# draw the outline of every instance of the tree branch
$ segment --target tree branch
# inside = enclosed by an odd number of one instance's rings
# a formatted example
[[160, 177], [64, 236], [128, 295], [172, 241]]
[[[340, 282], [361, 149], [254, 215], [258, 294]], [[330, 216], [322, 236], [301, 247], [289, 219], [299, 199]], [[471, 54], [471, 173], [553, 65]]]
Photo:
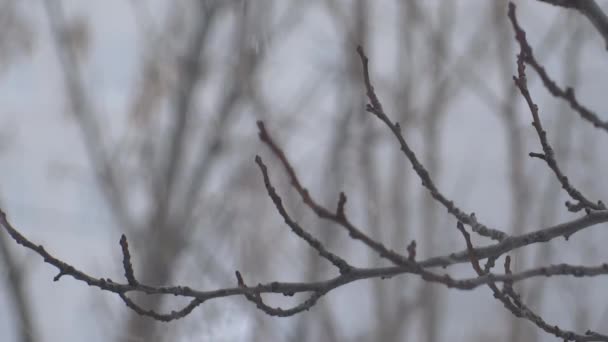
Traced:
[[524, 31], [519, 27], [515, 13], [515, 4], [509, 3], [509, 16], [516, 32], [516, 39], [520, 44], [521, 49], [517, 57], [517, 64], [518, 76], [513, 77], [515, 84], [528, 104], [533, 120], [532, 124], [536, 131], [544, 153], [530, 153], [530, 156], [544, 160], [555, 175], [565, 191], [579, 203], [574, 203], [566, 202], [569, 211], [576, 212], [582, 210], [606, 210], [606, 207], [602, 201], [594, 203], [587, 199], [579, 190], [572, 186], [568, 179], [561, 170], [555, 158], [554, 152], [548, 141], [546, 131], [543, 129], [538, 110], [538, 106], [534, 102], [527, 87], [527, 78], [525, 72], [525, 59], [529, 60], [532, 55], [532, 50], [527, 44]]
[[538, 0], [555, 6], [577, 10], [587, 18], [595, 28], [598, 33], [602, 36], [605, 42], [607, 51], [608, 49], [608, 16], [603, 11], [596, 1], [592, 0]]

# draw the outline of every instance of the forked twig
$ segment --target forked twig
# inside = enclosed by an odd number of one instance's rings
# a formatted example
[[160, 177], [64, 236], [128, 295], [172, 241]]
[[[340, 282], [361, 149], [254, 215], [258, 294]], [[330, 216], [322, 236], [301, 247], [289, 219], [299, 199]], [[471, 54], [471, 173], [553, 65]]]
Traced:
[[367, 111], [373, 114], [383, 122], [391, 131], [397, 140], [401, 149], [411, 164], [414, 170], [422, 182], [422, 186], [426, 188], [434, 199], [446, 208], [449, 213], [453, 215], [456, 219], [472, 227], [473, 231], [482, 236], [490, 238], [497, 241], [502, 241], [507, 238], [507, 234], [499, 230], [490, 228], [478, 222], [474, 213], [468, 215], [455, 205], [453, 201], [447, 199], [437, 188], [427, 170], [418, 159], [415, 153], [409, 146], [402, 134], [401, 128], [398, 122], [393, 123], [384, 111], [375, 91], [371, 81], [368, 64], [368, 59], [362, 47], [358, 45], [357, 52], [361, 59], [363, 68], [364, 82], [367, 96], [370, 102], [366, 107]]
[[[544, 160], [555, 175], [565, 191], [569, 194], [571, 198], [577, 201], [577, 203], [566, 202], [569, 211], [577, 212], [583, 209], [590, 210], [606, 210], [606, 207], [602, 201], [595, 203], [589, 200], [576, 188], [571, 184], [568, 178], [562, 172], [555, 158], [554, 152], [548, 141], [546, 132], [543, 128], [538, 111], [538, 107], [534, 102], [527, 87], [527, 78], [525, 72], [525, 63], [533, 65], [538, 65], [533, 58], [531, 47], [527, 44], [526, 33], [519, 27], [515, 13], [515, 5], [510, 2], [508, 15], [513, 25], [516, 34], [515, 37], [520, 44], [520, 52], [517, 57], [517, 64], [518, 76], [514, 76], [513, 79], [529, 107], [533, 120], [532, 124], [535, 129], [540, 141], [544, 153], [530, 153], [530, 156]], [[545, 70], [541, 68], [542, 74]]]

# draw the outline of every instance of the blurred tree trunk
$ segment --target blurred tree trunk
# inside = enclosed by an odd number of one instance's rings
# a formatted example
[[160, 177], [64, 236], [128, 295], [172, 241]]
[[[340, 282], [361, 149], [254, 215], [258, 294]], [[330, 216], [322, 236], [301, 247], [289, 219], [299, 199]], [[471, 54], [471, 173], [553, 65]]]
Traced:
[[13, 307], [16, 314], [12, 319], [15, 323], [17, 339], [21, 342], [34, 342], [38, 341], [38, 334], [27, 293], [27, 280], [28, 274], [27, 269], [23, 264], [19, 264], [14, 258], [9, 248], [13, 241], [7, 241], [9, 235], [5, 234], [0, 234], [0, 259], [2, 268], [7, 270], [8, 277], [4, 281], [8, 287], [9, 296], [13, 303]]
[[[441, 120], [448, 108], [448, 101], [447, 97], [450, 84], [444, 80], [445, 74], [445, 60], [449, 59], [450, 50], [449, 43], [452, 38], [451, 34], [455, 20], [455, 3], [445, 2], [438, 10], [438, 17], [434, 25], [429, 28], [430, 48], [432, 57], [431, 64], [430, 78], [432, 86], [428, 95], [428, 102], [423, 113], [422, 120], [423, 140], [424, 148], [423, 159], [428, 172], [436, 179], [442, 179], [440, 159], [440, 138]], [[424, 284], [421, 296], [424, 304], [423, 325], [427, 342], [438, 342], [441, 337], [441, 327], [443, 323], [443, 317], [442, 312], [446, 311], [447, 302], [443, 298], [442, 293], [435, 284]], [[425, 191], [422, 202], [423, 206], [421, 213], [422, 217], [423, 237], [422, 249], [425, 253], [434, 254], [439, 251], [438, 240], [440, 229], [437, 218], [439, 213], [438, 203]]]

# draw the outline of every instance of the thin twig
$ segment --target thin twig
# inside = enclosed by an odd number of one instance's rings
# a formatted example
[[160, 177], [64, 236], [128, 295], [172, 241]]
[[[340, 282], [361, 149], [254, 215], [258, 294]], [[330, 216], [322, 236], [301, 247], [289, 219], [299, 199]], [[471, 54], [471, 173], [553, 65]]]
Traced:
[[[585, 120], [591, 123], [596, 127], [608, 132], [608, 120], [602, 120], [597, 114], [580, 103], [576, 98], [574, 89], [569, 87], [565, 88], [558, 86], [556, 82], [550, 78], [544, 67], [536, 60], [532, 48], [527, 41], [525, 31], [520, 27], [515, 14], [515, 9], [509, 6], [509, 17], [516, 34], [516, 39], [523, 53], [522, 56], [524, 62], [532, 67], [538, 74], [546, 88], [553, 96], [563, 99]], [[581, 4], [587, 1], [580, 1]]]
[[497, 241], [501, 241], [507, 238], [507, 234], [499, 230], [490, 228], [478, 222], [473, 212], [471, 215], [465, 213], [455, 205], [453, 201], [449, 200], [438, 190], [425, 167], [419, 161], [416, 155], [407, 143], [402, 134], [399, 123], [393, 123], [383, 110], [381, 103], [376, 94], [370, 78], [368, 63], [368, 59], [362, 47], [358, 46], [357, 51], [361, 59], [363, 69], [364, 81], [367, 96], [370, 102], [366, 107], [367, 111], [373, 114], [389, 127], [389, 128], [398, 141], [401, 149], [410, 162], [413, 168], [421, 180], [424, 187], [428, 190], [432, 197], [446, 208], [448, 212], [462, 222], [472, 227], [473, 231], [481, 235]]
[[256, 156], [255, 161], [258, 165], [262, 173], [265, 186], [269, 196], [272, 200], [277, 210], [283, 218], [285, 222], [297, 236], [301, 238], [309, 244], [313, 248], [318, 251], [320, 256], [326, 259], [339, 269], [342, 274], [350, 272], [352, 268], [347, 262], [338, 256], [328, 251], [327, 250], [320, 241], [315, 238], [309, 233], [304, 230], [299, 224], [290, 217], [283, 205], [281, 197], [277, 194], [275, 189], [272, 185], [269, 177], [267, 168], [260, 156]]
[[[509, 279], [501, 291], [494, 283], [489, 281], [487, 285], [491, 288], [495, 298], [502, 302], [505, 307], [517, 317], [524, 318], [530, 321], [543, 330], [558, 337], [566, 340], [585, 341], [608, 341], [608, 336], [602, 335], [588, 330], [584, 336], [571, 331], [561, 329], [556, 325], [550, 325], [523, 303], [520, 296], [514, 290], [512, 286], [513, 282]], [[482, 269], [480, 265], [471, 241], [469, 233], [465, 229], [462, 223], [458, 222], [457, 227], [464, 237], [469, 253], [470, 261], [473, 268], [479, 276], [485, 276], [489, 274]], [[510, 259], [507, 255], [505, 262], [505, 275], [512, 275], [510, 268]]]
[[589, 200], [576, 188], [571, 184], [569, 180], [562, 172], [555, 158], [554, 152], [548, 141], [546, 132], [543, 128], [539, 114], [538, 107], [533, 100], [527, 86], [527, 77], [525, 73], [525, 61], [530, 59], [531, 49], [526, 43], [525, 32], [518, 26], [515, 10], [515, 4], [509, 3], [509, 16], [516, 32], [516, 39], [520, 44], [521, 49], [517, 57], [517, 64], [518, 76], [513, 77], [515, 84], [528, 104], [533, 120], [532, 124], [536, 131], [544, 153], [530, 153], [530, 156], [544, 160], [555, 175], [565, 191], [570, 195], [570, 197], [579, 202], [573, 204], [566, 201], [566, 205], [570, 211], [577, 212], [583, 209], [598, 210], [605, 210], [606, 206], [600, 201], [596, 203]]
[[608, 49], [608, 16], [603, 11], [596, 1], [592, 0], [539, 0], [539, 1], [560, 7], [578, 10], [582, 14], [589, 20], [596, 30], [603, 38], [605, 42], [607, 51]]
[[[589, 277], [608, 274], [608, 266], [604, 264], [592, 267], [566, 265], [562, 264], [528, 270], [517, 274], [487, 274], [474, 278], [456, 279], [446, 274], [435, 274], [424, 269], [425, 262], [415, 263], [413, 262], [406, 266], [401, 266], [370, 268], [359, 268], [353, 267], [350, 272], [341, 274], [333, 278], [322, 281], [310, 282], [272, 282], [258, 285], [254, 287], [239, 286], [235, 288], [223, 288], [216, 290], [202, 291], [193, 289], [187, 286], [149, 286], [135, 280], [133, 284], [125, 284], [116, 282], [108, 278], [98, 278], [90, 276], [50, 254], [41, 246], [33, 243], [15, 229], [6, 218], [5, 214], [0, 209], [0, 224], [17, 243], [33, 251], [42, 257], [45, 261], [58, 269], [59, 273], [54, 279], [59, 280], [61, 276], [70, 276], [75, 279], [109, 292], [119, 294], [128, 307], [139, 313], [162, 320], [169, 320], [181, 318], [186, 311], [190, 311], [195, 306], [212, 299], [238, 295], [254, 295], [264, 293], [277, 293], [289, 296], [302, 292], [317, 293], [320, 297], [341, 286], [359, 280], [375, 278], [388, 278], [404, 274], [416, 274], [426, 281], [442, 284], [447, 287], [464, 290], [471, 290], [490, 283], [505, 282], [512, 283], [535, 277], [559, 275], [572, 275], [578, 277]], [[163, 314], [145, 310], [139, 307], [125, 295], [131, 292], [137, 292], [146, 294], [169, 295], [192, 298], [198, 301], [192, 302], [182, 309], [168, 314]], [[474, 252], [478, 261], [483, 258], [484, 248], [478, 248], [471, 250], [467, 249], [468, 257], [467, 261], [470, 262], [470, 253]], [[128, 244], [120, 244], [124, 255], [124, 248], [128, 248]], [[498, 250], [502, 254], [507, 251]], [[516, 248], [513, 244], [511, 248]]]
[[340, 194], [336, 212], [332, 212], [326, 208], [318, 204], [312, 197], [307, 189], [303, 187], [284, 152], [269, 134], [262, 121], [258, 121], [257, 124], [259, 131], [260, 140], [266, 144], [277, 158], [280, 160], [291, 182], [291, 184], [301, 197], [304, 203], [320, 218], [328, 220], [337, 224], [345, 228], [348, 232], [350, 237], [356, 240], [360, 240], [367, 246], [376, 252], [382, 257], [387, 259], [397, 265], [403, 265], [408, 264], [408, 259], [402, 255], [389, 249], [381, 243], [373, 239], [363, 232], [350, 222], [345, 213], [345, 205], [347, 201], [347, 196], [343, 193]]

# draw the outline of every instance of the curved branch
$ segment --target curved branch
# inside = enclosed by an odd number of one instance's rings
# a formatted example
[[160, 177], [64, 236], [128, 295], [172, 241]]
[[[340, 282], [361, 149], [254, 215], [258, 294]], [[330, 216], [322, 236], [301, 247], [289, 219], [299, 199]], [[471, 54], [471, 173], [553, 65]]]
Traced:
[[[425, 267], [440, 266], [435, 262], [421, 262], [409, 261], [406, 265], [389, 267], [365, 268], [352, 267], [351, 271], [323, 281], [309, 282], [272, 282], [251, 287], [245, 286], [244, 282], [239, 282], [238, 287], [204, 291], [196, 290], [186, 286], [151, 286], [143, 284], [136, 280], [130, 264], [128, 245], [125, 236], [121, 237], [121, 249], [123, 253], [123, 265], [128, 283], [126, 284], [116, 282], [108, 278], [98, 278], [90, 276], [47, 252], [43, 246], [34, 244], [14, 228], [7, 219], [5, 213], [0, 210], [0, 223], [11, 237], [19, 244], [41, 256], [45, 261], [58, 269], [60, 273], [54, 278], [55, 282], [65, 275], [106, 291], [118, 294], [128, 307], [140, 314], [162, 321], [174, 320], [185, 316], [203, 302], [217, 298], [239, 295], [245, 296], [265, 312], [284, 317], [298, 313], [308, 308], [324, 295], [337, 288], [355, 281], [376, 278], [388, 278], [405, 274], [414, 274], [429, 282], [441, 284], [449, 288], [464, 290], [472, 290], [478, 287], [499, 282], [512, 283], [536, 277], [559, 275], [571, 275], [577, 277], [590, 277], [608, 274], [608, 265], [604, 264], [592, 267], [561, 264], [532, 269], [519, 273], [492, 274], [488, 272], [473, 278], [456, 279], [447, 274], [438, 274], [428, 271]], [[192, 298], [191, 302], [181, 310], [163, 314], [141, 308], [125, 295], [130, 292], [137, 292], [147, 294], [162, 294]], [[276, 293], [289, 296], [303, 292], [312, 292], [313, 294], [307, 301], [289, 310], [272, 308], [262, 303], [260, 293]], [[487, 247], [466, 250], [470, 263], [470, 253], [474, 253], [478, 261], [486, 257]], [[495, 252], [502, 254], [528, 244], [523, 242], [509, 244], [510, 250], [505, 244], [500, 248], [495, 248]], [[589, 214], [589, 216], [603, 213], [603, 222], [608, 222], [608, 212]], [[511, 239], [522, 241], [532, 238], [529, 236]], [[538, 236], [547, 239], [551, 236], [537, 232]], [[455, 256], [453, 255], [428, 260], [441, 260]], [[566, 227], [552, 228], [563, 233]], [[598, 222], [596, 218], [587, 222]]]
[[501, 241], [507, 238], [507, 234], [499, 230], [490, 228], [478, 222], [474, 213], [469, 215], [465, 213], [455, 205], [453, 201], [447, 199], [437, 188], [427, 170], [418, 159], [415, 153], [409, 146], [402, 134], [400, 126], [398, 122], [393, 123], [383, 110], [381, 103], [376, 94], [370, 78], [368, 63], [368, 59], [362, 47], [358, 45], [357, 52], [360, 57], [363, 68], [364, 80], [367, 96], [370, 102], [366, 107], [367, 111], [373, 114], [383, 122], [391, 131], [399, 143], [401, 149], [410, 162], [413, 168], [421, 180], [423, 185], [429, 192], [433, 198], [447, 209], [447, 211], [460, 221], [472, 227], [473, 231], [481, 235], [497, 241]]
[[515, 84], [528, 104], [533, 120], [532, 124], [536, 131], [544, 153], [530, 153], [530, 156], [544, 160], [553, 172], [564, 189], [572, 199], [579, 202], [574, 204], [566, 202], [569, 211], [576, 212], [583, 209], [590, 210], [606, 210], [606, 207], [602, 201], [595, 203], [589, 200], [576, 188], [571, 183], [561, 170], [555, 158], [553, 149], [548, 141], [546, 132], [543, 128], [539, 115], [538, 106], [534, 103], [527, 86], [527, 77], [525, 73], [525, 64], [532, 60], [532, 48], [527, 44], [526, 37], [526, 33], [519, 27], [515, 13], [515, 5], [510, 2], [508, 15], [516, 32], [516, 39], [520, 44], [520, 52], [517, 57], [517, 64], [518, 76], [513, 77]]

